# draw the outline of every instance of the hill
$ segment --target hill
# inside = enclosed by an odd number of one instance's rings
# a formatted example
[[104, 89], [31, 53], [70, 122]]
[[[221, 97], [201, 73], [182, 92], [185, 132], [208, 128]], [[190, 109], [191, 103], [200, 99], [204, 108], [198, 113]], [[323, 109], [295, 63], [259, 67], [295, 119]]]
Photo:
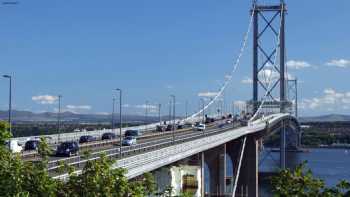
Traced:
[[[14, 110], [12, 113], [13, 122], [57, 122], [57, 113], [50, 112], [36, 113], [28, 111], [20, 111]], [[69, 112], [62, 112], [61, 115], [61, 120], [66, 122], [87, 123], [92, 123], [111, 122], [111, 114], [80, 114]], [[145, 122], [145, 116], [139, 115], [123, 115], [122, 120], [130, 122]], [[7, 120], [8, 116], [8, 111], [0, 111], [0, 119]], [[153, 122], [158, 121], [158, 117], [153, 117], [149, 116], [147, 119], [147, 122]], [[119, 114], [115, 114], [115, 119], [117, 123], [119, 119]], [[165, 116], [161, 119], [165, 120]]]
[[333, 114], [329, 114], [329, 115], [316, 116], [308, 117], [301, 117], [300, 120], [302, 122], [337, 122], [346, 121], [350, 121], [350, 115]]

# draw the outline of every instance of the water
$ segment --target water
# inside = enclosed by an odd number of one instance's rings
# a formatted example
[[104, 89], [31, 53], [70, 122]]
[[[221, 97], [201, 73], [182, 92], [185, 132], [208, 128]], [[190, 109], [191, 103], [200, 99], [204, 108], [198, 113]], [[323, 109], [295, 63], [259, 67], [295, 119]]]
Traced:
[[[314, 175], [316, 177], [320, 178], [324, 180], [327, 186], [334, 186], [342, 179], [350, 181], [350, 149], [322, 149], [316, 148], [314, 149], [309, 149], [309, 152], [287, 153], [287, 166], [291, 167], [304, 161], [307, 161], [307, 167], [310, 168]], [[270, 172], [275, 170], [279, 161], [279, 152], [271, 152], [269, 153], [265, 152], [260, 155], [262, 162], [259, 167], [259, 171], [266, 172]], [[264, 183], [259, 186], [260, 188], [261, 196], [269, 196], [269, 184]]]

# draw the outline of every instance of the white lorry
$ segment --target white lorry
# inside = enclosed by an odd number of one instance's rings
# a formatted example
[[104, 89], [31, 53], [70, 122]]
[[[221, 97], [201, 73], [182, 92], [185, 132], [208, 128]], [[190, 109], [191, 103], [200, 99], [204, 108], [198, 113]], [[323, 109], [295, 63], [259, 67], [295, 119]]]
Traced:
[[6, 142], [6, 147], [13, 153], [18, 153], [22, 152], [23, 148], [23, 147], [19, 145], [18, 140], [10, 140]]

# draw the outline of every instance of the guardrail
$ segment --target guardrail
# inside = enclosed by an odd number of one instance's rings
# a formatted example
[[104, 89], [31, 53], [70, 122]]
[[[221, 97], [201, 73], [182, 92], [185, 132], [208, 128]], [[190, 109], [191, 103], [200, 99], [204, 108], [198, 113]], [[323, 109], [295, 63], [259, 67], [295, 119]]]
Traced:
[[[86, 149], [96, 147], [102, 147], [108, 145], [112, 145], [116, 143], [119, 143], [119, 136], [118, 138], [111, 140], [102, 140], [91, 142], [81, 144], [78, 146], [82, 149]], [[171, 135], [173, 131], [163, 131], [165, 132], [160, 132], [150, 133], [137, 137], [137, 139], [146, 139], [150, 138], [159, 137], [167, 135]], [[22, 158], [25, 159], [29, 159], [37, 157], [38, 155], [37, 151], [26, 151], [22, 152]], [[188, 131], [192, 129], [191, 127], [186, 127], [188, 128], [179, 129], [175, 131], [176, 133]], [[216, 124], [217, 123], [211, 123], [206, 126], [210, 127]], [[56, 145], [51, 145], [51, 147], [54, 151], [56, 149]]]
[[[253, 124], [255, 126], [248, 126], [236, 129], [220, 130], [221, 132], [210, 135], [204, 136], [198, 136], [199, 139], [192, 138], [188, 141], [183, 141], [186, 139], [178, 139], [177, 142], [182, 142], [177, 144], [172, 144], [169, 146], [161, 148], [162, 144], [157, 144], [152, 146], [158, 146], [152, 151], [147, 151], [133, 156], [127, 157], [117, 161], [113, 168], [118, 168], [120, 167], [128, 169], [127, 177], [130, 178], [140, 175], [145, 172], [153, 170], [160, 167], [182, 159], [197, 153], [211, 148], [248, 134], [256, 132], [262, 130], [264, 130], [266, 126], [266, 122], [260, 121]], [[269, 124], [278, 121], [286, 115], [280, 114], [268, 119]], [[55, 176], [53, 177], [59, 179], [63, 179], [69, 178], [67, 174]], [[117, 156], [119, 153], [113, 153], [106, 156]], [[94, 157], [83, 162], [96, 159], [100, 157]], [[82, 170], [77, 170], [75, 173], [79, 174]], [[131, 151], [137, 151], [136, 149]]]
[[[80, 136], [86, 135], [90, 135], [98, 138], [104, 133], [108, 132], [112, 132], [118, 135], [119, 135], [119, 128], [115, 128], [114, 130], [110, 129], [97, 130], [91, 131], [85, 131], [73, 132], [57, 134], [46, 135], [36, 136], [32, 136], [22, 137], [12, 138], [13, 140], [17, 140], [20, 144], [24, 144], [27, 141], [33, 139], [38, 139], [41, 137], [46, 137], [49, 144], [57, 144], [63, 141], [66, 141], [79, 140]], [[159, 121], [155, 123], [144, 125], [129, 127], [122, 128], [122, 136], [126, 130], [139, 130], [145, 133], [155, 130], [157, 125], [159, 125]], [[167, 124], [171, 124], [173, 122], [171, 121], [166, 121]], [[179, 119], [174, 120], [177, 122], [182, 121]]]
[[[99, 154], [104, 153], [108, 156], [116, 156], [116, 154], [119, 158], [119, 147], [111, 149], [103, 150], [97, 152], [93, 152], [91, 156], [98, 155], [98, 156], [83, 160], [81, 160], [81, 155], [69, 158], [64, 158], [59, 160], [51, 161], [49, 163], [49, 170], [53, 170], [58, 168], [58, 166], [59, 162], [64, 161], [70, 165], [75, 165], [99, 158]], [[129, 155], [132, 153], [134, 153], [148, 150], [152, 148], [157, 148], [161, 147], [166, 144], [173, 143], [172, 141], [173, 137], [171, 136], [172, 137], [163, 138], [154, 140], [140, 144], [138, 144], [130, 146], [126, 146], [122, 147], [122, 156]], [[177, 138], [183, 138], [181, 139], [175, 139], [175, 144], [184, 139], [186, 140], [194, 136], [203, 136], [202, 132], [198, 133], [196, 132], [194, 133], [185, 134], [178, 136], [174, 136]], [[208, 132], [212, 134], [213, 131]], [[216, 128], [215, 132], [219, 130], [217, 129]]]

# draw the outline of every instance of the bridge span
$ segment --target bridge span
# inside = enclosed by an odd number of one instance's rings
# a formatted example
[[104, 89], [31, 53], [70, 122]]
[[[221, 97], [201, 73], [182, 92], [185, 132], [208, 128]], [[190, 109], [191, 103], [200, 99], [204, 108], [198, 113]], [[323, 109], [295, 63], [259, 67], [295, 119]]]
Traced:
[[[288, 127], [294, 130], [299, 130], [299, 124], [297, 120], [289, 114], [280, 113], [267, 116], [256, 120], [243, 127], [237, 128], [232, 128], [232, 126], [208, 130], [204, 135], [200, 132], [193, 136], [179, 138], [173, 142], [165, 141], [160, 143], [133, 149], [126, 149], [122, 151], [123, 158], [116, 161], [112, 168], [124, 168], [128, 170], [126, 176], [130, 179], [134, 178], [146, 172], [152, 172], [164, 166], [171, 165], [181, 160], [195, 156], [199, 158], [198, 163], [202, 171], [201, 184], [202, 196], [204, 196], [203, 182], [204, 178], [204, 162], [209, 167], [210, 175], [210, 193], [224, 195], [231, 192], [235, 182], [238, 189], [235, 193], [242, 193], [241, 187], [248, 196], [258, 196], [258, 170], [259, 140], [263, 137], [271, 134], [280, 130], [284, 127]], [[229, 183], [232, 185], [227, 185], [226, 178], [226, 154], [230, 156], [234, 165], [234, 175]], [[55, 178], [64, 179], [69, 178], [68, 174], [55, 175]], [[118, 150], [106, 156], [118, 157]], [[79, 174], [83, 171], [81, 169], [74, 172]]]

